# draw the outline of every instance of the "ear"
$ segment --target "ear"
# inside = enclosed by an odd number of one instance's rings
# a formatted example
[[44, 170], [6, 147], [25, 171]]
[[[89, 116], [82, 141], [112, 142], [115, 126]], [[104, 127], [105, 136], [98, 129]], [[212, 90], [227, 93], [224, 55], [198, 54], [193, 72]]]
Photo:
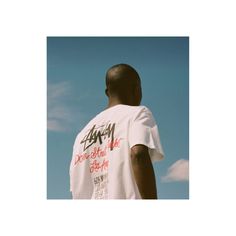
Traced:
[[108, 98], [109, 96], [109, 94], [108, 89], [105, 89], [105, 93], [107, 96]]

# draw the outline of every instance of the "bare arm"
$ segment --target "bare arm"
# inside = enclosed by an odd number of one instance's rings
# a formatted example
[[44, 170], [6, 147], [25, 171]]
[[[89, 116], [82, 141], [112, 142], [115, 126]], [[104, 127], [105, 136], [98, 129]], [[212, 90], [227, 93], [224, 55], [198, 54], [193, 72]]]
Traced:
[[140, 193], [142, 198], [145, 199], [157, 199], [157, 194], [156, 187], [155, 176], [153, 168], [147, 147], [143, 145], [136, 145], [131, 148], [131, 161], [133, 169], [135, 179]]

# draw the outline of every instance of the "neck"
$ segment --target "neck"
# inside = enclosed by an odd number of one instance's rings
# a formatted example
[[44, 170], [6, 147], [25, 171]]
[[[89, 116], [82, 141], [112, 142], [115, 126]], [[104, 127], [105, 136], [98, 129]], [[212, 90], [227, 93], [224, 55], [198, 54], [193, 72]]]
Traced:
[[131, 100], [133, 99], [124, 99], [117, 97], [110, 97], [109, 99], [107, 108], [109, 108], [119, 104], [127, 105], [132, 106], [138, 106]]
[[132, 103], [126, 102], [119, 100], [115, 100], [113, 101], [109, 100], [107, 108], [109, 108], [120, 104], [132, 106], [138, 106], [138, 103], [137, 105]]
[[107, 108], [108, 108], [121, 104], [126, 104], [124, 103], [119, 100], [109, 100]]

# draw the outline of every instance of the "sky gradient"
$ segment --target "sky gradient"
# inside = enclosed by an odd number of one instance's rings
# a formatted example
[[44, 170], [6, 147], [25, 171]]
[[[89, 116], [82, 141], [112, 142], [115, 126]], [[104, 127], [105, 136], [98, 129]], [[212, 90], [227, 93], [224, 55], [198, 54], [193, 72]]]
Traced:
[[157, 183], [159, 199], [189, 199], [189, 182], [188, 177], [189, 161], [189, 37], [47, 37], [47, 44], [47, 170], [47, 199], [72, 199], [69, 190], [69, 169], [74, 141], [77, 134], [93, 117], [107, 106], [107, 99], [105, 95], [105, 74], [108, 68], [115, 64], [126, 63], [134, 67], [140, 75], [142, 83], [143, 99], [141, 104], [147, 106], [152, 112], [157, 122], [161, 140], [165, 155], [165, 160], [154, 163], [154, 167]]

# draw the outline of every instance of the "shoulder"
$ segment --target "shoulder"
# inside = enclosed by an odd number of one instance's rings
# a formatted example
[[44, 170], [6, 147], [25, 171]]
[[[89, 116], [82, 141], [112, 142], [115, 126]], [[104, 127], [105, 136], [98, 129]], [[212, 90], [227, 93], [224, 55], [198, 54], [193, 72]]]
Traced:
[[148, 116], [153, 117], [151, 110], [147, 107], [145, 106], [140, 106], [136, 107], [136, 109], [134, 113], [134, 117], [142, 115], [143, 116]]

